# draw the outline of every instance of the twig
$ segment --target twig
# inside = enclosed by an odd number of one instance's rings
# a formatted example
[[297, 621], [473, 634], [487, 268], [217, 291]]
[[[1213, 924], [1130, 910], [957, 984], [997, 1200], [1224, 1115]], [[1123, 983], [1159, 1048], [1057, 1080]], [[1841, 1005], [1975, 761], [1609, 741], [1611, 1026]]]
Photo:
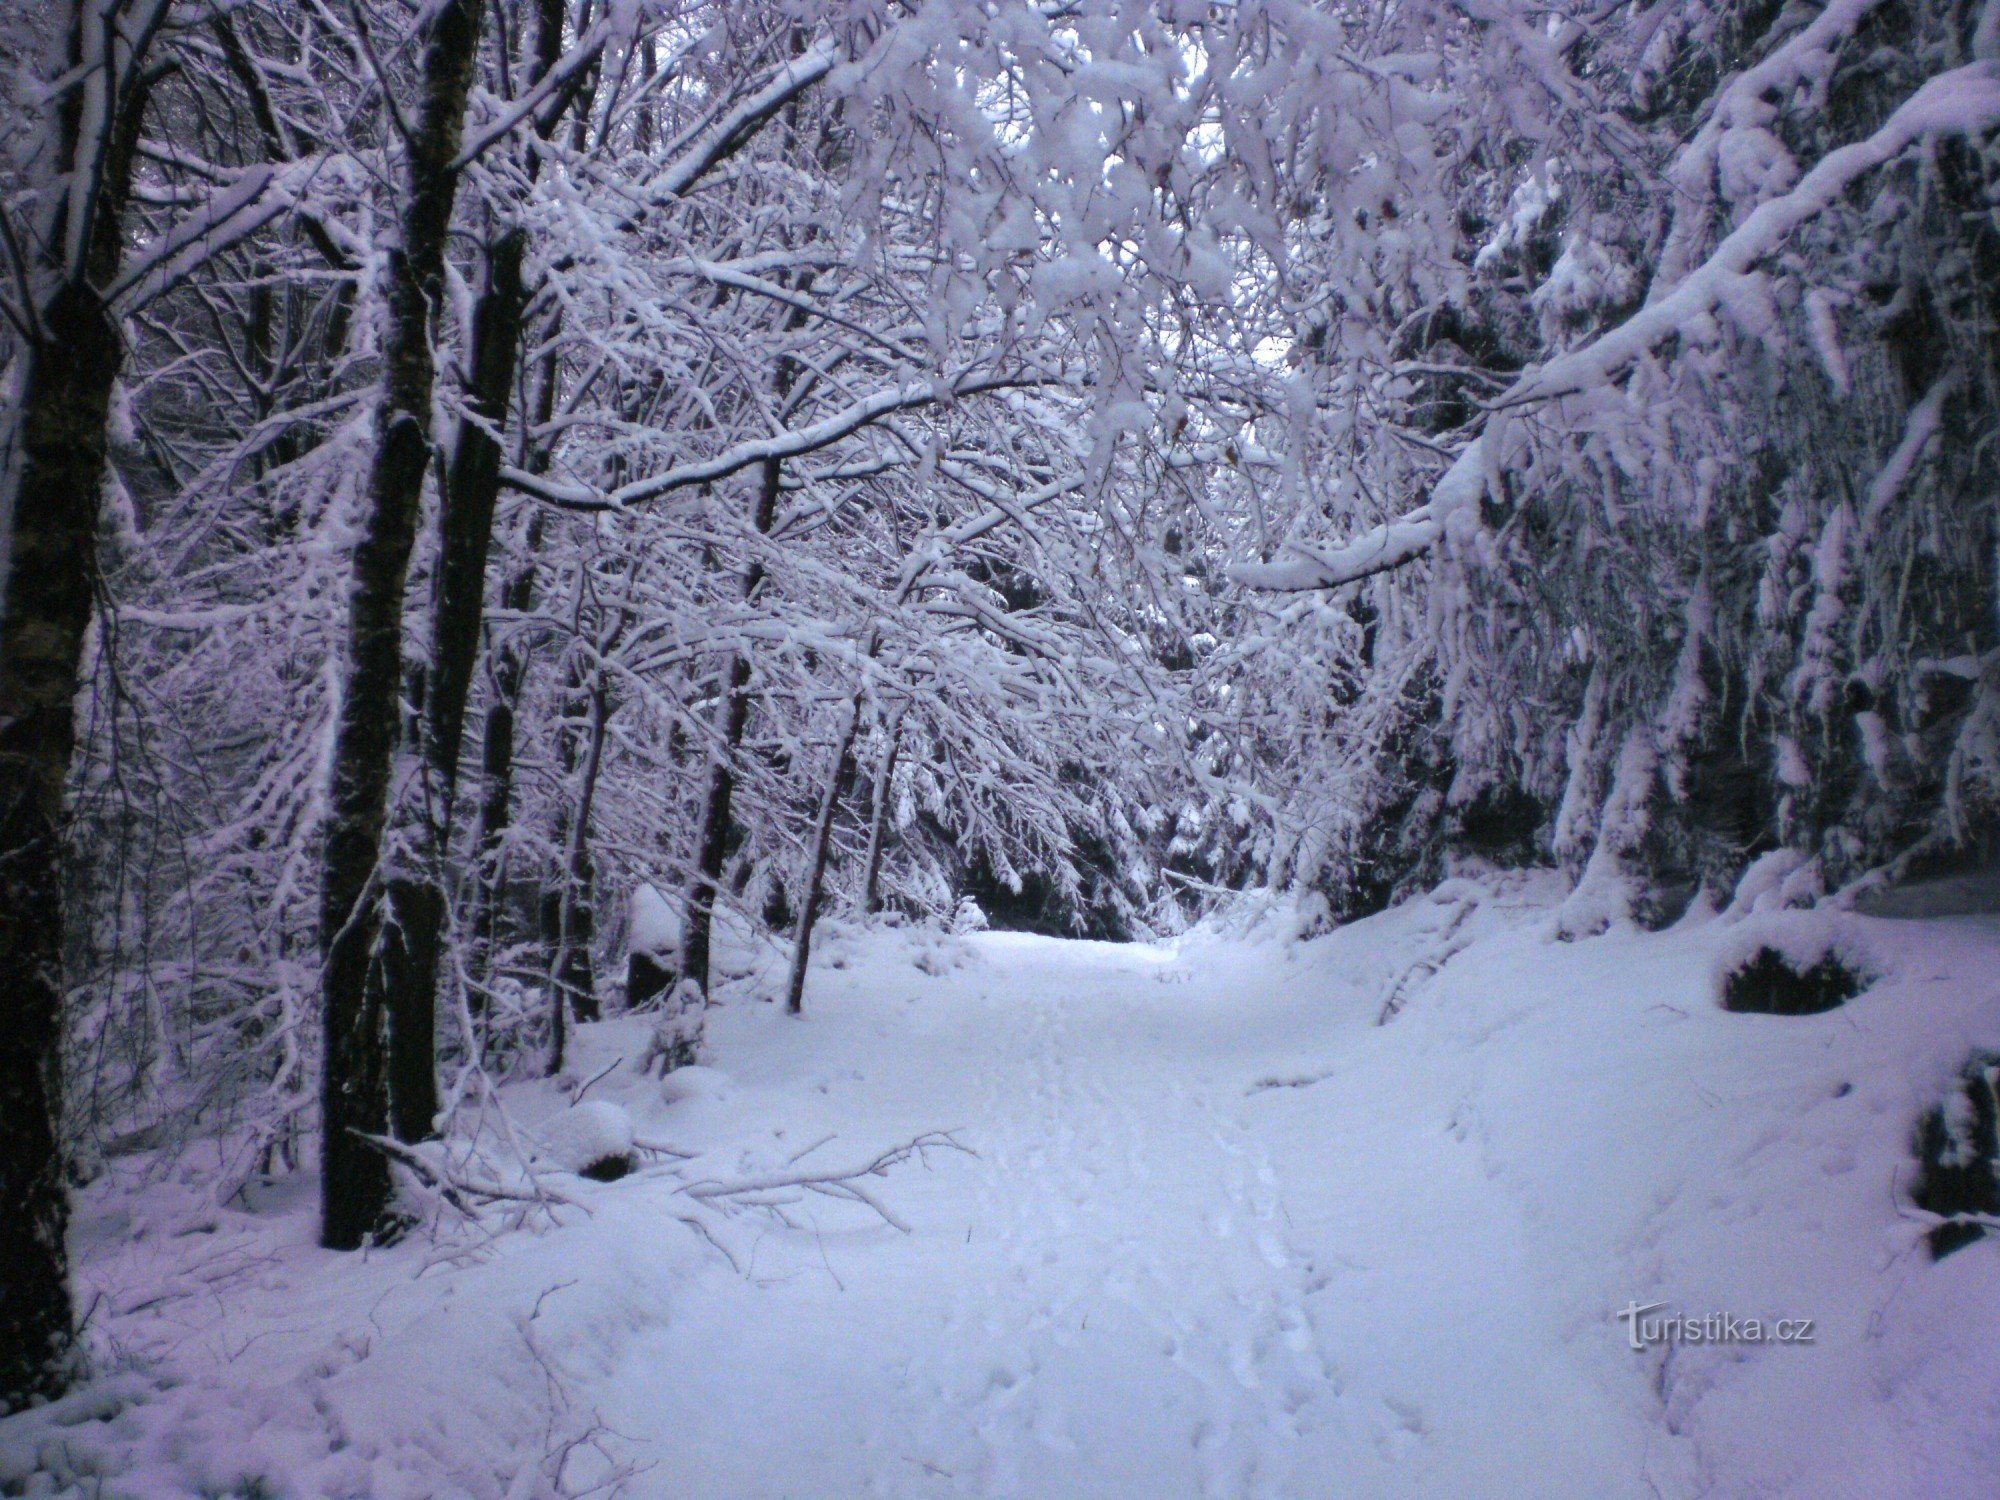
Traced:
[[575, 1200], [537, 1184], [533, 1193], [510, 1189], [494, 1183], [454, 1177], [410, 1147], [392, 1139], [349, 1127], [351, 1134], [412, 1172], [426, 1185], [436, 1190], [444, 1200], [469, 1217], [477, 1217], [465, 1200], [469, 1198], [495, 1201], [547, 1205], [552, 1202], [580, 1208]]
[[622, 1056], [616, 1058], [609, 1064], [575, 1090], [571, 1097], [572, 1108], [579, 1103], [590, 1088], [614, 1071], [625, 1060]]
[[690, 1183], [679, 1190], [697, 1201], [730, 1203], [777, 1212], [806, 1192], [862, 1204], [895, 1229], [909, 1234], [910, 1227], [860, 1183], [862, 1178], [879, 1177], [914, 1157], [927, 1163], [929, 1149], [948, 1149], [974, 1154], [948, 1132], [933, 1130], [882, 1152], [866, 1163], [846, 1170], [777, 1173], [731, 1181], [708, 1179]]
[[634, 1148], [641, 1151], [672, 1157], [682, 1161], [695, 1160], [701, 1153], [684, 1151], [661, 1142], [636, 1136], [632, 1139]]
[[810, 1145], [795, 1153], [787, 1159], [786, 1165], [794, 1165], [808, 1155], [828, 1144], [837, 1138], [834, 1133], [829, 1133]]

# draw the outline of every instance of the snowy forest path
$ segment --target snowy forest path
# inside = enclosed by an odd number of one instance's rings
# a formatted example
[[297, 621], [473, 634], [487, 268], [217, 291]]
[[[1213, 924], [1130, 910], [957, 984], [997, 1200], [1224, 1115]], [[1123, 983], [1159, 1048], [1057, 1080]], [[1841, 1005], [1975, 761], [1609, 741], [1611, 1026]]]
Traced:
[[[1303, 1310], [1303, 1279], [1285, 1239], [1277, 1180], [1268, 1158], [1198, 1084], [1162, 1075], [1144, 1033], [1161, 1015], [1159, 986], [1188, 977], [1148, 956], [1061, 949], [1022, 959], [1020, 977], [1036, 980], [1006, 1002], [1012, 1020], [983, 1079], [975, 1225], [997, 1238], [1000, 1275], [964, 1279], [945, 1316], [940, 1340], [919, 1362], [874, 1443], [881, 1453], [900, 1447], [921, 1472], [969, 1493], [1038, 1495], [1070, 1492], [1277, 1496], [1295, 1492], [1294, 1453], [1303, 1412], [1336, 1392]], [[908, 1470], [890, 1464], [873, 1475], [880, 1495], [909, 1493]]]
[[[661, 1079], [636, 1067], [654, 1022], [637, 1013], [579, 1027], [571, 1075], [510, 1085], [507, 1109], [522, 1139], [554, 1141], [586, 1082], [594, 1120], [616, 1102], [646, 1139], [691, 1153], [611, 1181], [566, 1180], [573, 1206], [508, 1229], [447, 1220], [364, 1258], [318, 1248], [303, 1173], [218, 1205], [200, 1180], [85, 1192], [88, 1284], [129, 1363], [112, 1381], [0, 1435], [0, 1481], [55, 1445], [85, 1481], [122, 1462], [139, 1478], [105, 1495], [279, 1494], [687, 1500], [1499, 1500], [1609, 1500], [1761, 1494], [1788, 1500], [1916, 1500], [1993, 1495], [1992, 1400], [1931, 1426], [1986, 1380], [2000, 1279], [1982, 1251], [1927, 1267], [1914, 1224], [1884, 1206], [1906, 1169], [1916, 1080], [1952, 1078], [1968, 1035], [1992, 1035], [1993, 923], [1866, 927], [1885, 977], [1827, 1017], [1739, 1016], [1712, 1002], [1721, 961], [1781, 927], [1720, 923], [1559, 943], [1526, 888], [1489, 889], [1469, 948], [1420, 980], [1458, 898], [1418, 901], [1301, 943], [1285, 910], [1164, 945], [1109, 945], [835, 922], [818, 954], [803, 1019], [761, 1001], [785, 966], [751, 953], [710, 1018], [708, 1060]], [[1631, 1303], [1814, 1319], [1813, 1344], [1630, 1344], [1617, 1310]], [[815, 1195], [691, 1201], [692, 1186], [861, 1167], [886, 1148], [946, 1130], [956, 1142], [865, 1181], [888, 1215]]]
[[[640, 1331], [588, 1400], [609, 1428], [661, 1465], [632, 1492], [714, 1500], [1011, 1496], [1029, 1500], [1282, 1500], [1338, 1494], [1464, 1493], [1464, 1480], [1506, 1471], [1524, 1448], [1577, 1449], [1553, 1469], [1606, 1470], [1564, 1435], [1575, 1416], [1606, 1427], [1605, 1390], [1561, 1367], [1525, 1255], [1519, 1205], [1476, 1150], [1433, 1118], [1469, 1081], [1455, 1072], [1415, 1078], [1403, 1102], [1340, 1102], [1335, 1087], [1271, 1092], [1257, 1081], [1309, 1048], [1335, 1056], [1373, 1036], [1373, 1008], [1161, 948], [989, 934], [899, 970], [832, 944], [819, 1007], [802, 1024], [754, 1002], [715, 1011], [716, 1093], [677, 1103], [681, 1144], [701, 1150], [704, 1125], [740, 1142], [745, 1121], [769, 1126], [770, 1153], [743, 1155], [742, 1169], [767, 1172], [791, 1151], [836, 1136], [814, 1162], [945, 1127], [967, 1147], [881, 1185], [910, 1234], [824, 1212], [800, 1227], [758, 1226], [746, 1276], [718, 1264], [673, 1293], [667, 1324]], [[1473, 1433], [1484, 1455], [1439, 1438], [1468, 1370], [1486, 1391], [1514, 1390]], [[1270, 1133], [1291, 1103], [1312, 1104], [1314, 1124]], [[1428, 1305], [1441, 1311], [1420, 1342], [1407, 1336]]]

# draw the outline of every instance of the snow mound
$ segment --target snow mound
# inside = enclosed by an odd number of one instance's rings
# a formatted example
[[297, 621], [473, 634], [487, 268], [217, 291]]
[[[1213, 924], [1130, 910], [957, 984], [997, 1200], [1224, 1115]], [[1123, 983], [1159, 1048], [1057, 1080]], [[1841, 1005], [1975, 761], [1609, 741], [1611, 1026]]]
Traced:
[[642, 882], [632, 892], [629, 909], [628, 948], [630, 952], [657, 958], [671, 958], [677, 962], [683, 940], [683, 928], [679, 911], [656, 887]]
[[629, 1170], [634, 1156], [634, 1121], [624, 1108], [608, 1101], [585, 1101], [543, 1123], [535, 1132], [548, 1158], [564, 1169], [582, 1175], [615, 1177]]
[[728, 1100], [731, 1093], [728, 1076], [717, 1069], [697, 1064], [679, 1068], [669, 1073], [661, 1084], [661, 1096], [668, 1104], [690, 1099]]

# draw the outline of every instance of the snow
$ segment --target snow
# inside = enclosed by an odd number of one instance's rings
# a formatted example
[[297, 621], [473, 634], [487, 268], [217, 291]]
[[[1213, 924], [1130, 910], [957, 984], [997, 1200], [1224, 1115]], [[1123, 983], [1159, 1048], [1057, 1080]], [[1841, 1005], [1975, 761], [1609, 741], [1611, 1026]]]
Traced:
[[1716, 248], [1707, 260], [1663, 296], [1588, 345], [1559, 356], [1525, 374], [1498, 400], [1501, 405], [1543, 401], [1599, 386], [1669, 336], [1723, 302], [1760, 261], [1773, 254], [1793, 231], [1837, 201], [1856, 181], [1926, 137], [1939, 134], [1978, 135], [2000, 120], [2000, 69], [1980, 61], [1930, 78], [1887, 119], [1874, 135], [1830, 151], [1787, 192], [1761, 202]]
[[612, 1102], [586, 1100], [544, 1122], [536, 1133], [548, 1157], [567, 1171], [577, 1173], [597, 1164], [630, 1158], [634, 1150], [635, 1124], [626, 1109]]
[[[294, 1176], [216, 1206], [206, 1166], [126, 1163], [81, 1195], [76, 1249], [101, 1377], [65, 1402], [0, 1423], [0, 1487], [11, 1493], [530, 1496], [591, 1491], [641, 1496], [1379, 1497], [1745, 1495], [1886, 1500], [2000, 1494], [2000, 1249], [1985, 1241], [1932, 1265], [1905, 1192], [1915, 1120], [1944, 1099], [1971, 1049], [2000, 1042], [2000, 918], [1899, 921], [1751, 903], [1652, 935], [1621, 924], [1596, 937], [1555, 941], [1556, 877], [1484, 875], [1315, 939], [1296, 908], [1251, 908], [1166, 944], [1117, 945], [829, 923], [801, 1022], [756, 999], [773, 976], [748, 973], [709, 1015], [707, 1064], [658, 1080], [637, 1070], [646, 1017], [579, 1027], [573, 1075], [596, 1080], [576, 1107], [563, 1080], [512, 1083], [502, 1093], [524, 1136], [550, 1143], [567, 1132], [691, 1154], [610, 1183], [560, 1179], [577, 1206], [465, 1224], [448, 1214], [391, 1249], [336, 1256], [312, 1245], [312, 1182]], [[1873, 987], [1822, 1016], [1729, 1015], [1716, 1003], [1720, 973], [1757, 947], [1864, 956]], [[936, 1129], [962, 1144], [868, 1182], [909, 1233], [837, 1199], [716, 1208], [701, 1185], [849, 1165]], [[1814, 1319], [1810, 1344], [1629, 1346], [1619, 1309], [1655, 1303], [1681, 1315]]]
[[1443, 534], [1452, 517], [1472, 511], [1487, 491], [1487, 450], [1483, 439], [1473, 439], [1438, 480], [1429, 501], [1396, 520], [1383, 523], [1338, 548], [1317, 548], [1296, 540], [1288, 545], [1293, 555], [1264, 563], [1234, 563], [1227, 572], [1234, 581], [1253, 588], [1287, 592], [1336, 587], [1396, 568], [1427, 552]]
[[628, 947], [630, 952], [678, 960], [683, 936], [681, 917], [676, 907], [652, 885], [641, 883], [633, 890], [629, 908]]
[[[1662, 275], [1657, 297], [1611, 330], [1526, 370], [1491, 405], [1496, 410], [1537, 406], [1602, 388], [1667, 338], [1704, 326], [1718, 308], [1728, 311], [1747, 335], [1767, 341], [1776, 338], [1776, 307], [1757, 265], [1777, 252], [1795, 230], [1837, 202], [1857, 181], [1927, 138], [1942, 135], [1977, 137], [2000, 121], [2000, 64], [1983, 59], [1928, 79], [1869, 137], [1833, 150], [1796, 180], [1788, 157], [1781, 161], [1753, 143], [1732, 159], [1737, 170], [1752, 156], [1762, 161], [1754, 185], [1740, 169], [1733, 189], [1757, 204], [1702, 263], [1680, 277]], [[1438, 480], [1429, 500], [1335, 548], [1291, 543], [1293, 555], [1269, 562], [1232, 564], [1228, 576], [1247, 587], [1282, 592], [1334, 587], [1401, 566], [1428, 552], [1447, 531], [1448, 519], [1485, 491], [1483, 441], [1475, 438]], [[1548, 292], [1557, 309], [1580, 297], [1618, 294], [1617, 267], [1590, 264], [1567, 251]], [[1913, 416], [1908, 463], [1914, 461], [1928, 435], [1920, 416]], [[1735, 83], [1723, 109], [1762, 108]], [[1804, 32], [1781, 52], [1788, 68]], [[1815, 332], [1823, 361], [1827, 358], [1824, 327]], [[1822, 15], [1820, 25], [1848, 7], [1835, 6]], [[1762, 68], [1781, 67], [1775, 55]]]

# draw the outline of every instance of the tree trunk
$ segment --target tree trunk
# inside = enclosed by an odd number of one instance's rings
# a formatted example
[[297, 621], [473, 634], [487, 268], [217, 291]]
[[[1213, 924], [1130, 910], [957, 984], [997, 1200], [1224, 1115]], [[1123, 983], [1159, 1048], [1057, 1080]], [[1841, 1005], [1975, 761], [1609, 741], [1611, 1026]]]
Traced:
[[589, 829], [604, 744], [609, 702], [608, 681], [600, 669], [591, 692], [587, 736], [575, 809], [571, 816], [565, 883], [560, 903], [555, 954], [551, 969], [552, 1025], [549, 1075], [559, 1074], [565, 1061], [568, 1016], [573, 1013], [579, 1022], [599, 1019], [590, 950], [594, 939], [594, 909], [590, 890], [594, 872], [589, 850]]
[[416, 129], [408, 139], [402, 243], [390, 251], [386, 271], [388, 311], [383, 384], [376, 412], [376, 440], [361, 536], [356, 545], [349, 620], [349, 660], [334, 751], [323, 867], [321, 931], [325, 1027], [322, 1091], [322, 1244], [331, 1249], [354, 1249], [388, 1221], [392, 1185], [387, 1160], [357, 1135], [383, 1132], [389, 1124], [386, 1021], [368, 978], [383, 920], [384, 892], [378, 867], [399, 728], [402, 620], [408, 567], [430, 447], [428, 432], [435, 372], [429, 326], [442, 297], [444, 250], [458, 179], [450, 164], [457, 152], [476, 56], [483, 0], [447, 0], [432, 13], [422, 64], [423, 95]]
[[906, 700], [896, 706], [886, 727], [887, 739], [874, 781], [868, 842], [864, 865], [862, 908], [865, 914], [873, 915], [880, 910], [879, 880], [886, 835], [886, 824], [890, 808], [890, 789], [900, 749], [900, 727], [908, 705]]
[[382, 931], [368, 983], [382, 998], [370, 997], [369, 1005], [382, 1011], [388, 1021], [390, 1128], [396, 1139], [414, 1143], [436, 1135], [439, 1100], [436, 1077], [436, 983], [446, 898], [439, 884], [430, 878], [389, 878]]
[[[100, 62], [91, 87], [74, 80], [57, 107], [58, 172], [78, 171], [94, 149], [103, 151], [94, 217], [81, 227], [82, 263], [44, 265], [49, 289], [37, 309], [40, 327], [24, 351], [12, 432], [0, 451], [0, 808], [0, 1413], [60, 1393], [71, 1374], [74, 1334], [66, 1242], [68, 1211], [62, 1168], [63, 791], [75, 743], [74, 703], [97, 575], [96, 541], [112, 389], [123, 352], [117, 324], [97, 290], [115, 276], [122, 255], [121, 222], [148, 89], [136, 57], [122, 78], [116, 53]], [[79, 5], [71, 17], [68, 62], [83, 67], [88, 20]], [[61, 246], [71, 226], [57, 222], [46, 243]]]
[[525, 236], [514, 228], [489, 247], [486, 283], [474, 308], [467, 385], [468, 416], [460, 420], [439, 510], [437, 570], [426, 687], [420, 726], [423, 782], [409, 814], [409, 870], [389, 880], [390, 908], [370, 981], [380, 986], [390, 1025], [392, 1125], [397, 1138], [412, 1142], [434, 1135], [439, 1105], [435, 1066], [437, 1001], [445, 913], [444, 864], [449, 853], [466, 712], [481, 633], [485, 581], [499, 481], [501, 451], [495, 433], [505, 422], [525, 301], [521, 272]]
[[[486, 963], [503, 936], [506, 874], [504, 844], [511, 822], [516, 709], [527, 674], [528, 652], [511, 641], [497, 652], [491, 669], [492, 685], [482, 733], [482, 796], [477, 855], [475, 942]], [[509, 578], [502, 592], [503, 603], [511, 610], [524, 609], [533, 599], [534, 567], [528, 563]], [[531, 535], [538, 530], [539, 513], [531, 520]]]
[[72, 1337], [66, 1244], [67, 1206], [61, 1171], [61, 828], [63, 789], [75, 741], [74, 700], [94, 589], [97, 512], [106, 454], [106, 419], [121, 347], [113, 321], [87, 282], [64, 287], [42, 312], [47, 337], [30, 350], [23, 385], [4, 624], [0, 624], [0, 1410], [61, 1390]]
[[695, 874], [687, 901], [683, 951], [684, 973], [700, 986], [705, 996], [712, 995], [712, 934], [714, 906], [719, 892], [731, 824], [734, 783], [734, 755], [742, 740], [749, 713], [751, 668], [747, 657], [739, 652], [730, 658], [726, 682], [726, 694], [706, 792]]
[[839, 802], [852, 771], [852, 752], [864, 710], [858, 694], [835, 753], [833, 767], [825, 790], [809, 856], [803, 895], [798, 914], [794, 957], [789, 978], [786, 1010], [791, 1014], [802, 1014], [802, 997], [814, 929], [822, 900], [825, 875], [829, 860], [832, 832]]
[[[711, 969], [713, 910], [720, 888], [732, 818], [734, 759], [745, 733], [751, 706], [751, 663], [741, 650], [732, 656], [727, 669], [725, 695], [706, 797], [695, 871], [687, 900], [683, 950], [683, 974], [700, 985], [705, 996], [713, 995]], [[767, 534], [775, 522], [783, 467], [778, 459], [765, 462], [753, 522], [759, 534]], [[761, 565], [753, 562], [744, 579], [744, 599], [754, 596], [765, 576]]]
[[[399, 1137], [406, 1117], [429, 1133], [437, 1110], [434, 1047], [444, 919], [448, 907], [443, 872], [450, 851], [466, 713], [482, 634], [484, 594], [501, 468], [500, 440], [515, 378], [527, 294], [521, 278], [527, 234], [514, 224], [485, 246], [485, 282], [473, 312], [464, 381], [467, 412], [457, 425], [439, 511], [438, 569], [433, 609], [429, 683], [421, 732], [426, 782], [415, 820], [415, 878], [431, 883], [431, 894], [398, 902], [404, 965], [400, 981], [387, 981], [394, 1022], [391, 1045], [410, 1056], [395, 1067], [411, 1105], [396, 1105]], [[561, 53], [564, 0], [538, 0], [528, 87], [547, 75]], [[511, 772], [513, 694], [508, 694], [501, 753]], [[554, 114], [536, 119], [535, 133], [546, 140], [558, 121]], [[538, 175], [541, 157], [531, 153], [525, 169], [531, 183]], [[475, 947], [488, 909], [481, 905], [472, 926]], [[491, 722], [485, 745], [496, 748]], [[419, 1067], [418, 1042], [426, 1055]]]
[[[504, 927], [506, 871], [505, 840], [511, 823], [516, 712], [530, 662], [530, 648], [512, 637], [492, 654], [490, 697], [482, 735], [482, 798], [477, 853], [475, 945], [485, 957], [480, 972], [490, 973], [490, 955], [500, 943]], [[520, 462], [531, 472], [542, 472], [548, 461], [547, 450], [534, 444], [531, 433], [547, 423], [553, 411], [557, 379], [554, 355], [542, 357], [530, 412], [524, 413]], [[533, 603], [538, 575], [534, 559], [542, 544], [545, 512], [536, 507], [528, 518], [523, 563], [509, 576], [501, 591], [501, 606], [515, 616], [524, 615]]]

